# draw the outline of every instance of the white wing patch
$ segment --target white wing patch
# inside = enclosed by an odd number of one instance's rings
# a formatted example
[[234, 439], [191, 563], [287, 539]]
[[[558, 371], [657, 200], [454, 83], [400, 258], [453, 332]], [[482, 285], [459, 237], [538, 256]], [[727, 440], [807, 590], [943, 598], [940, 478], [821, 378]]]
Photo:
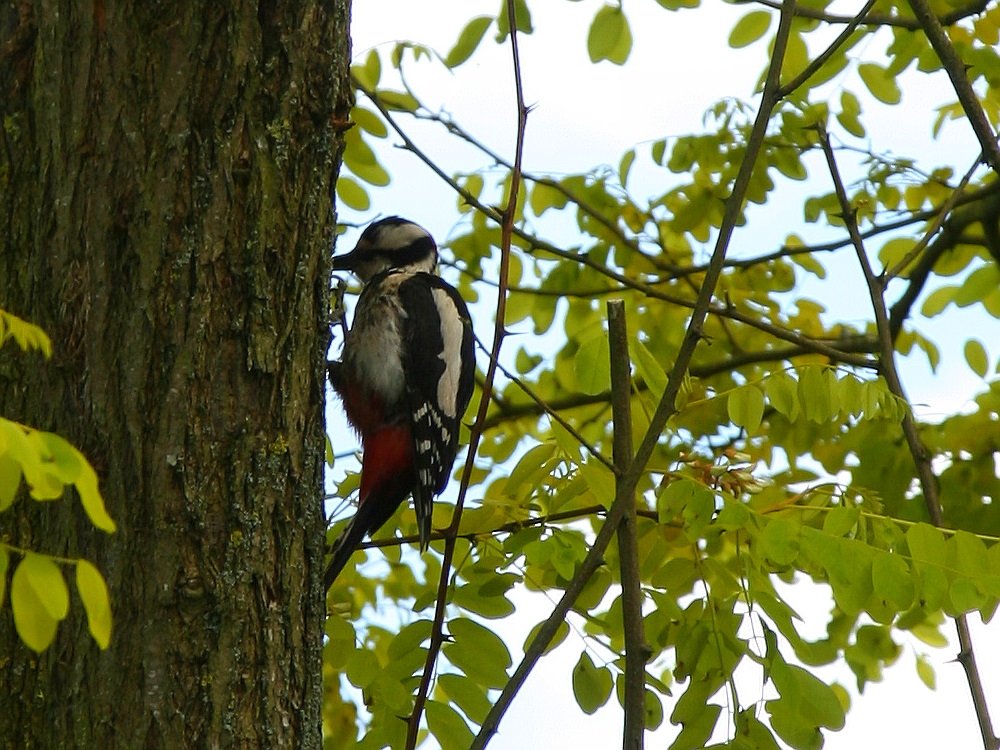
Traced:
[[436, 288], [432, 292], [436, 308], [440, 311], [441, 331], [443, 346], [439, 356], [446, 368], [438, 383], [437, 402], [446, 416], [456, 419], [463, 415], [456, 414], [456, 401], [461, 371], [461, 348], [465, 332], [464, 323], [455, 304], [446, 291]]

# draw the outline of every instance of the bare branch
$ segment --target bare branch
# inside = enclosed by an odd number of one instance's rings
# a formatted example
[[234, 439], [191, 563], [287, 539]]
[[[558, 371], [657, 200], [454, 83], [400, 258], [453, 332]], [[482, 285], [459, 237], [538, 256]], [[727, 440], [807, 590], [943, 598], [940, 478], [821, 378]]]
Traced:
[[[645, 640], [642, 609], [643, 598], [638, 553], [635, 498], [625, 498], [625, 509], [617, 530], [619, 549], [623, 628], [625, 643], [625, 677], [623, 750], [641, 750], [644, 744], [645, 718], [645, 666], [651, 655], [651, 650]], [[624, 301], [610, 299], [607, 304], [614, 435], [613, 452], [617, 471], [616, 482], [620, 484], [623, 476], [629, 472], [633, 454], [632, 439], [630, 360]]]

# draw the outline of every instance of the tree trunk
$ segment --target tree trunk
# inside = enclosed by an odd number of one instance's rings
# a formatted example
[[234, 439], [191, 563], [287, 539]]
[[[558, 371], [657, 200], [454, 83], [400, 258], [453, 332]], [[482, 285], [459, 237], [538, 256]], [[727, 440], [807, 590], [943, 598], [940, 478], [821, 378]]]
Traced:
[[37, 656], [18, 641], [7, 602], [0, 611], [0, 748], [86, 748], [321, 747], [324, 402], [333, 188], [342, 143], [336, 126], [349, 110], [348, 0], [236, 3], [202, 0], [158, 2], [0, 0], [0, 307], [43, 326], [54, 340], [51, 363], [7, 345], [0, 352], [0, 415], [62, 434], [83, 450], [98, 471], [106, 504], [120, 530], [111, 536], [92, 528], [75, 500], [41, 504], [22, 497], [2, 516], [4, 541], [43, 552], [92, 560], [108, 580], [114, 613], [111, 646], [102, 652], [91, 639], [78, 595], [51, 648]]

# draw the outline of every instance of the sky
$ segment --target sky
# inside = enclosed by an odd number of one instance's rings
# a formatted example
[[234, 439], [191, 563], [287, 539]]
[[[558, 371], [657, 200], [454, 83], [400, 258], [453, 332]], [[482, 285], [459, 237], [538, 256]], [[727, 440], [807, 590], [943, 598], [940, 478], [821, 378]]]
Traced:
[[[585, 46], [587, 28], [601, 2], [531, 2], [536, 34], [520, 37], [525, 98], [531, 106], [525, 145], [525, 171], [554, 174], [582, 170], [600, 163], [616, 165], [625, 149], [668, 136], [700, 131], [703, 112], [718, 99], [732, 95], [755, 103], [754, 86], [765, 61], [763, 46], [729, 51], [724, 40], [747, 6], [708, 2], [698, 10], [670, 14], [651, 1], [625, 3], [636, 43], [627, 66], [588, 63]], [[821, 674], [852, 689], [852, 705], [844, 731], [827, 734], [827, 750], [888, 747], [927, 748], [977, 748], [981, 742], [962, 668], [954, 660], [955, 648], [935, 649], [914, 642], [880, 683], [868, 685], [860, 697], [853, 688], [854, 677], [846, 665], [836, 665]], [[609, 748], [621, 743], [621, 711], [614, 699], [591, 717], [580, 712], [571, 693], [570, 672], [580, 652], [580, 641], [571, 637], [561, 648], [543, 658], [513, 704], [490, 747], [499, 750], [542, 747]], [[453, 74], [433, 65], [410, 66], [412, 85], [431, 107], [442, 107], [491, 148], [512, 159], [516, 124], [509, 50], [487, 40], [472, 60]], [[373, 46], [387, 54], [396, 40], [414, 40], [446, 53], [469, 18], [496, 12], [500, 0], [427, 0], [418, 3], [399, 0], [355, 0], [352, 25], [355, 61], [361, 61]], [[341, 221], [368, 221], [376, 214], [399, 214], [423, 223], [440, 241], [447, 239], [455, 214], [455, 196], [409, 152], [384, 149], [378, 154], [394, 179], [389, 189], [373, 191], [374, 211], [362, 216], [342, 210]], [[946, 126], [938, 140], [930, 139], [928, 116], [913, 127], [900, 127], [898, 113], [883, 107], [884, 116], [871, 123], [870, 136], [874, 149], [889, 143], [899, 154], [920, 153], [927, 164], [954, 161], [963, 172], [972, 137], [963, 122]], [[983, 385], [955, 355], [934, 375], [918, 357], [904, 362], [903, 378], [919, 413], [929, 416], [961, 408]], [[1000, 624], [981, 625], [975, 615], [970, 619], [994, 720], [1000, 720]], [[432, 124], [412, 131], [417, 140], [448, 171], [471, 168], [480, 162]], [[538, 595], [524, 595], [515, 602], [525, 613], [502, 632], [515, 655], [531, 627], [546, 616], [548, 604]], [[904, 90], [904, 105], [928, 112], [946, 99], [944, 75], [924, 77]], [[787, 231], [800, 231], [786, 218], [751, 234], [737, 234], [732, 251], [750, 253], [777, 246]], [[971, 330], [993, 325], [980, 336], [995, 361], [1000, 337], [996, 323], [968, 314], [956, 323]], [[937, 673], [937, 691], [930, 691], [916, 678], [915, 654], [926, 653]], [[868, 316], [867, 300], [844, 295], [843, 308], [830, 313], [864, 321]], [[829, 605], [819, 588], [803, 595], [800, 612], [814, 611], [821, 619]], [[665, 721], [660, 730], [647, 736], [647, 747], [667, 747], [680, 729]], [[955, 317], [920, 325], [932, 339], [954, 338], [944, 326], [956, 326]], [[636, 172], [653, 193], [663, 171]], [[780, 217], [800, 210], [795, 201], [770, 207]], [[845, 13], [861, 3], [842, 2], [837, 9]], [[866, 111], [878, 113], [880, 104], [865, 100]], [[855, 54], [878, 56], [876, 45]], [[355, 242], [357, 232], [344, 236], [345, 247]], [[953, 637], [950, 622], [942, 630]], [[753, 695], [752, 675], [746, 695]]]

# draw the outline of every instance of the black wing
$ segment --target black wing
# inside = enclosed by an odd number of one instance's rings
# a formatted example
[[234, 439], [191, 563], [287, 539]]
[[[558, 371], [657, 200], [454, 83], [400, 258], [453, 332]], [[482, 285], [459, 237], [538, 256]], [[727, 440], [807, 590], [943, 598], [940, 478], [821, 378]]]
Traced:
[[442, 492], [448, 482], [457, 451], [460, 423], [472, 394], [475, 367], [472, 325], [467, 306], [456, 290], [434, 274], [418, 273], [400, 284], [399, 295], [406, 317], [404, 324], [404, 366], [407, 384], [406, 395], [411, 421], [418, 482], [414, 495], [422, 548], [426, 547], [430, 532], [433, 496]]

